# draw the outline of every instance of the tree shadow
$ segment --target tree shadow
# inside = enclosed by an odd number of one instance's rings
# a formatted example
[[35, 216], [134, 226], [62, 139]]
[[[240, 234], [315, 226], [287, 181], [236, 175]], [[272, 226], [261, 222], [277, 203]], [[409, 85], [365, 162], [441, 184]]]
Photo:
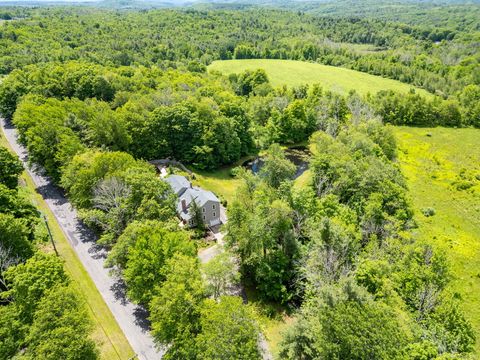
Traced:
[[127, 290], [125, 282], [121, 279], [120, 278], [116, 278], [114, 283], [110, 288], [116, 300], [120, 301], [120, 302], [124, 307], [129, 301], [127, 298]]
[[135, 317], [135, 324], [141, 328], [143, 332], [147, 332], [151, 330], [151, 324], [149, 320], [149, 313], [146, 309], [141, 306], [137, 306], [134, 310], [133, 314]]
[[57, 188], [53, 185], [49, 183], [49, 184], [42, 185], [38, 187], [37, 187], [36, 191], [46, 200], [52, 200], [56, 206], [60, 206], [64, 205], [69, 202], [68, 201], [58, 188]]

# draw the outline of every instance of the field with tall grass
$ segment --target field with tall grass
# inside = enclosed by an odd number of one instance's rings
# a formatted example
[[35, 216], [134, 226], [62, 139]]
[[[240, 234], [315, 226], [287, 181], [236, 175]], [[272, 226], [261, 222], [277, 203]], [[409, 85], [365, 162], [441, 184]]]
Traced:
[[407, 180], [415, 212], [415, 219], [418, 224], [417, 235], [420, 240], [427, 241], [445, 250], [451, 263], [454, 278], [452, 288], [452, 292], [461, 297], [466, 315], [473, 325], [477, 336], [476, 353], [480, 355], [480, 145], [480, 129], [423, 128], [395, 127], [394, 130], [398, 140], [400, 165]]

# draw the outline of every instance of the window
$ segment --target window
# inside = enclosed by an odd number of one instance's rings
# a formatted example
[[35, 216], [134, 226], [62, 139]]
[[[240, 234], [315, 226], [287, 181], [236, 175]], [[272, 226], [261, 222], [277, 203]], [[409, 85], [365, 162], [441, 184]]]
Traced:
[[206, 218], [205, 215], [203, 215], [203, 219], [205, 222]]
[[213, 213], [213, 217], [216, 217], [216, 213], [214, 211]]
[[203, 214], [204, 213], [205, 213], [206, 210], [204, 206], [202, 209]]
[[213, 211], [214, 210], [215, 210], [216, 207], [214, 203], [212, 206]]

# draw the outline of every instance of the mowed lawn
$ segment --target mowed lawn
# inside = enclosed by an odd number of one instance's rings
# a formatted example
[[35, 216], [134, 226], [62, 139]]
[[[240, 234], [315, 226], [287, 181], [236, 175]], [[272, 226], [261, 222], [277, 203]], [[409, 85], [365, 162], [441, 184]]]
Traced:
[[[362, 95], [369, 93], [373, 94], [382, 90], [392, 90], [406, 93], [415, 87], [395, 80], [384, 78], [353, 70], [314, 63], [290, 60], [262, 59], [248, 59], [246, 60], [233, 60], [215, 61], [207, 67], [209, 71], [218, 71], [225, 75], [236, 73], [240, 73], [246, 70], [265, 69], [270, 81], [273, 86], [298, 86], [304, 84], [308, 84], [319, 83], [325, 88], [341, 94], [346, 94], [351, 90], [355, 90]], [[430, 97], [433, 96], [425, 90], [416, 88], [415, 91], [422, 95]]]
[[[66, 271], [70, 276], [73, 282], [74, 287], [78, 290], [85, 302], [94, 325], [92, 336], [100, 351], [101, 359], [110, 360], [125, 360], [130, 359], [134, 356], [134, 352], [125, 336], [99, 292], [68, 241], [52, 213], [40, 194], [35, 191], [35, 185], [25, 170], [20, 179], [21, 183], [20, 191], [28, 197], [32, 202], [47, 218], [59, 255], [63, 259]], [[8, 143], [0, 130], [0, 145], [7, 147], [11, 150]], [[49, 243], [42, 247], [46, 252], [53, 252], [53, 249]]]
[[[446, 250], [449, 259], [451, 263], [454, 277], [452, 291], [460, 294], [463, 302], [463, 309], [475, 328], [477, 337], [476, 352], [480, 355], [480, 145], [480, 129], [413, 128], [400, 127], [394, 128], [398, 140], [400, 165], [407, 179], [411, 196], [415, 211], [415, 218], [419, 226], [417, 232], [419, 239], [430, 242]], [[425, 217], [420, 210], [431, 207], [435, 210], [435, 216]]]

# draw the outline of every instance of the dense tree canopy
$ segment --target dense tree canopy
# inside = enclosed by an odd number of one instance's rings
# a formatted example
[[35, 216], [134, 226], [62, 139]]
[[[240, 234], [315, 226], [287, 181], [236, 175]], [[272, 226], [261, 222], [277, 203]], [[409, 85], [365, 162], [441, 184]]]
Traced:
[[197, 343], [199, 354], [198, 359], [213, 359], [232, 358], [241, 360], [262, 359], [258, 346], [258, 328], [250, 309], [242, 304], [242, 299], [238, 297], [232, 297], [224, 296], [219, 299], [219, 302], [209, 299], [205, 301], [202, 311], [200, 324], [202, 329], [197, 338]]
[[[2, 30], [0, 72], [6, 73], [33, 63], [82, 59], [89, 62], [119, 66], [159, 64], [165, 66], [182, 62], [189, 65], [191, 70], [197, 71], [192, 62], [206, 63], [216, 59], [274, 58], [316, 61], [326, 64], [347, 67], [417, 85], [442, 95], [452, 95], [466, 85], [479, 82], [478, 57], [474, 46], [468, 46], [478, 40], [478, 7], [474, 5], [441, 3], [435, 7], [428, 3], [399, 2], [396, 6], [380, 1], [371, 1], [362, 3], [343, 1], [336, 4], [301, 4], [285, 2], [277, 5], [300, 10], [292, 11], [268, 9], [212, 10], [160, 10], [117, 12], [113, 10], [75, 9], [16, 9], [20, 19], [6, 22]], [[69, 93], [80, 98], [88, 92], [107, 101], [112, 95], [112, 78], [90, 71], [88, 81], [71, 82]], [[72, 72], [70, 79], [75, 80], [79, 72]]]
[[[4, 148], [0, 148], [0, 169], [5, 170], [0, 178], [0, 358], [5, 359], [17, 358], [26, 359], [97, 359], [99, 356], [96, 343], [90, 338], [91, 328], [90, 319], [80, 295], [70, 286], [70, 280], [64, 269], [62, 261], [54, 255], [44, 253], [40, 248], [45, 249], [42, 224], [36, 209], [17, 189], [18, 177], [23, 168], [19, 160]], [[11, 185], [11, 189], [4, 185]]]
[[1, 146], [0, 151], [0, 164], [2, 165], [0, 169], [0, 182], [12, 189], [16, 187], [18, 182], [18, 177], [23, 170], [23, 167], [19, 160], [14, 156], [5, 148]]
[[[471, 353], [476, 336], [458, 305], [460, 300], [449, 292], [450, 273], [445, 254], [430, 245], [416, 242], [411, 230], [415, 225], [404, 178], [396, 162], [396, 143], [389, 125], [480, 127], [480, 94], [478, 5], [384, 4], [368, 15], [363, 4], [344, 0], [328, 4], [278, 4], [291, 10], [237, 7], [217, 9], [215, 4], [194, 9], [120, 11], [85, 8], [12, 8], [0, 16], [0, 73], [7, 75], [0, 84], [0, 114], [15, 125], [33, 163], [42, 167], [78, 209], [82, 220], [98, 235], [98, 243], [109, 251], [106, 265], [124, 277], [129, 298], [149, 309], [154, 341], [166, 349], [165, 359], [260, 359], [259, 330], [254, 310], [229, 294], [229, 284], [238, 281], [237, 260], [242, 282], [252, 287], [261, 300], [295, 309], [295, 320], [281, 343], [282, 359], [431, 359]], [[42, 230], [37, 211], [17, 190], [21, 164], [2, 147], [0, 151], [0, 357], [94, 359], [99, 356], [89, 336], [91, 329], [88, 316], [58, 258], [38, 250]], [[147, 161], [172, 158], [198, 170], [211, 171], [253, 155], [260, 155], [261, 170], [256, 174], [242, 168], [231, 172], [239, 178], [235, 199], [228, 203], [227, 252], [201, 267], [192, 233], [178, 226], [173, 192]], [[395, 79], [426, 89], [432, 97], [384, 91], [362, 97], [354, 92], [344, 96], [316, 85], [274, 88], [262, 68], [226, 77], [205, 70], [213, 60], [263, 58], [303, 60], [344, 67]], [[309, 170], [304, 185], [293, 184], [296, 167], [287, 157], [283, 147], [308, 143]], [[423, 16], [425, 9], [437, 16]]]

